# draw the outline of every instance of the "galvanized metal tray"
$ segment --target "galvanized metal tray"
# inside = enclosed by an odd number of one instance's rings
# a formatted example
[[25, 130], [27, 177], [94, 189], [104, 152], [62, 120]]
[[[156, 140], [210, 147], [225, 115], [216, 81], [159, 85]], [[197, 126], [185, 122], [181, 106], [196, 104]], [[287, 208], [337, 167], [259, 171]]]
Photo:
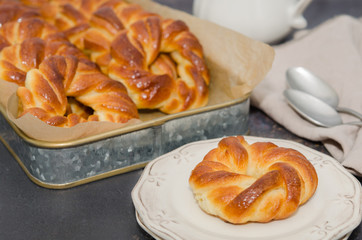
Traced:
[[52, 143], [37, 140], [30, 138], [14, 125], [7, 117], [5, 109], [0, 106], [0, 139], [14, 157], [30, 179], [37, 184], [43, 187], [55, 189], [64, 189], [126, 172], [143, 167], [153, 159], [190, 142], [229, 135], [245, 134], [248, 130], [248, 126], [250, 102], [249, 97], [233, 100], [218, 104], [188, 111], [182, 113], [167, 115], [145, 121], [140, 124], [73, 141]]

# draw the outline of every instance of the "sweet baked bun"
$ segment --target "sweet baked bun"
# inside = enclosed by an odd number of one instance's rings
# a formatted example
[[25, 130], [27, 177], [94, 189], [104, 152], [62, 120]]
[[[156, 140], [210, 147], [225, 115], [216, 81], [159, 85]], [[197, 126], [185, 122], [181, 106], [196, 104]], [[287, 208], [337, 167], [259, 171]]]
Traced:
[[[52, 56], [47, 58], [40, 64], [38, 69], [33, 69], [26, 73], [25, 87], [18, 87], [17, 94], [22, 105], [22, 115], [29, 113], [44, 121], [49, 125], [70, 127], [80, 122], [91, 121], [107, 121], [120, 123], [124, 123], [133, 118], [137, 118], [138, 114], [136, 108], [127, 94], [126, 90], [122, 84], [107, 77], [97, 70], [94, 63], [67, 55], [69, 56]], [[66, 116], [68, 101], [68, 97], [72, 97], [85, 106], [87, 106], [93, 110], [93, 114], [84, 118], [83, 112], [79, 115], [79, 107], [77, 112], [73, 111]]]
[[70, 41], [90, 56], [91, 60], [100, 66], [101, 70], [113, 79], [121, 82], [126, 86], [128, 93], [139, 109], [158, 109], [166, 113], [174, 113], [207, 105], [209, 92], [208, 88], [209, 82], [209, 73], [204, 59], [202, 46], [198, 40], [190, 31], [187, 25], [180, 20], [164, 19], [159, 15], [145, 11], [142, 7], [136, 4], [132, 4], [119, 0], [90, 0], [86, 1], [64, 0], [21, 0], [26, 4], [39, 8], [45, 19], [64, 31]]
[[5, 23], [13, 21], [20, 21], [27, 18], [40, 17], [41, 15], [38, 9], [31, 7], [25, 5], [20, 2], [12, 0], [0, 0], [0, 27], [4, 25]]
[[[126, 89], [123, 84], [110, 78], [101, 72], [98, 66], [94, 63], [81, 51], [68, 41], [66, 37], [57, 28], [37, 17], [31, 17], [23, 18], [18, 14], [20, 21], [14, 21], [9, 17], [9, 22], [4, 20], [0, 30], [0, 34], [3, 44], [0, 54], [0, 79], [16, 83], [19, 87], [17, 91], [19, 102], [19, 116], [29, 113], [52, 126], [70, 127], [82, 122], [91, 121], [107, 121], [119, 123], [124, 123], [139, 116], [136, 106], [128, 95]], [[0, 14], [7, 9], [0, 5]]]
[[218, 217], [230, 223], [239, 224], [250, 222], [267, 222], [278, 219], [285, 219], [297, 211], [298, 207], [306, 202], [313, 196], [318, 184], [318, 177], [312, 164], [298, 151], [288, 148], [279, 147], [269, 142], [257, 142], [249, 145], [242, 136], [223, 138], [215, 149], [211, 150], [193, 170], [189, 179], [189, 184], [200, 207], [207, 213]]

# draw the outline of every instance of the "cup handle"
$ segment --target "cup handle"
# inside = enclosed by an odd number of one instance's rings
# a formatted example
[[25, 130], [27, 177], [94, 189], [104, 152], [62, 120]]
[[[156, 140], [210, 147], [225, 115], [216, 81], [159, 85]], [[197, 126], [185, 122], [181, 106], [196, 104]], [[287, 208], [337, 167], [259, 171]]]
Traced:
[[304, 11], [311, 2], [313, 0], [300, 0], [295, 6], [292, 12], [292, 20], [291, 27], [299, 29], [304, 28], [307, 26], [307, 22], [303, 15], [302, 15]]

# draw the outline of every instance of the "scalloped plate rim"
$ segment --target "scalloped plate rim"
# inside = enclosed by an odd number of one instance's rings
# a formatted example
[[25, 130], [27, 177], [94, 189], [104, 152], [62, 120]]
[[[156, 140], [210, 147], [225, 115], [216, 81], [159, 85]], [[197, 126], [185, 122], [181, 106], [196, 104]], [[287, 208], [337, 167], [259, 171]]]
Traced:
[[[141, 187], [149, 174], [152, 167], [157, 163], [171, 157], [183, 149], [186, 149], [192, 146], [202, 144], [216, 144], [223, 138], [214, 138], [216, 139], [211, 139], [193, 142], [184, 145], [151, 161], [146, 166], [139, 179], [133, 189], [131, 194], [136, 212], [138, 224], [148, 233], [161, 239], [169, 240], [178, 239], [186, 239], [178, 235], [179, 233], [175, 235], [171, 230], [163, 228], [163, 232], [156, 228], [159, 227], [149, 219], [148, 220], [145, 207], [140, 203], [138, 193]], [[332, 163], [333, 166], [342, 174], [349, 178], [358, 187], [359, 191], [356, 191], [356, 195], [359, 195], [359, 210], [357, 215], [350, 219], [348, 225], [342, 229], [339, 229], [334, 238], [318, 238], [323, 240], [330, 239], [343, 239], [351, 233], [355, 227], [357, 227], [361, 221], [362, 217], [362, 211], [361, 207], [362, 203], [362, 199], [361, 195], [362, 189], [360, 184], [356, 178], [350, 173], [335, 159], [325, 154], [297, 142], [289, 140], [272, 138], [248, 136], [244, 136], [248, 142], [263, 141], [269, 141], [274, 143], [279, 146], [281, 145], [292, 145], [299, 150], [310, 152], [312, 154], [322, 156], [321, 160], [326, 160]]]

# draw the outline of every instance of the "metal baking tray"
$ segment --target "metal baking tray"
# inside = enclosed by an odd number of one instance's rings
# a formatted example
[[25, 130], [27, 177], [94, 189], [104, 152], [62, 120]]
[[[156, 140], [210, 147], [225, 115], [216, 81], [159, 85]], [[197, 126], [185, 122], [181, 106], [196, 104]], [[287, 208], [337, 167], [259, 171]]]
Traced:
[[55, 189], [63, 189], [94, 181], [144, 167], [147, 163], [155, 158], [190, 142], [232, 135], [247, 134], [248, 128], [250, 101], [247, 95], [245, 98], [237, 99], [214, 105], [187, 111], [181, 113], [161, 116], [136, 125], [73, 141], [52, 143], [37, 140], [30, 138], [8, 120], [5, 109], [0, 105], [0, 139], [14, 157], [30, 179], [37, 184], [43, 187]]

